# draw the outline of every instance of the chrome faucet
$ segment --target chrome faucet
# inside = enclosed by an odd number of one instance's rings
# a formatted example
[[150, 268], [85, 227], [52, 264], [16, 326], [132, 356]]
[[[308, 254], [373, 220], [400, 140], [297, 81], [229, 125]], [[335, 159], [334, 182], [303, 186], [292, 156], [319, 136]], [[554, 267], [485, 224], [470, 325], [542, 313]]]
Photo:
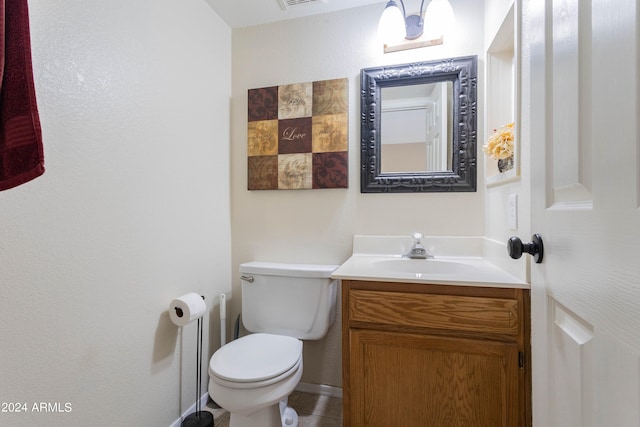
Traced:
[[408, 253], [403, 256], [413, 259], [430, 259], [434, 258], [433, 255], [428, 252], [426, 248], [422, 245], [421, 241], [423, 237], [422, 233], [414, 232], [411, 237], [414, 241], [413, 245]]

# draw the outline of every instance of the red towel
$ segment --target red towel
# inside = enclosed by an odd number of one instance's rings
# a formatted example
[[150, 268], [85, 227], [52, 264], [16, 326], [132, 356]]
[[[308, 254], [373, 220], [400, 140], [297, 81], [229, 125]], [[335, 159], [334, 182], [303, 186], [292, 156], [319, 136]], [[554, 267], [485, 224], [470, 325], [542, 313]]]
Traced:
[[37, 109], [31, 59], [30, 38], [27, 0], [0, 0], [0, 76], [1, 80], [0, 93], [0, 190], [12, 188], [44, 174], [44, 160], [40, 122]]

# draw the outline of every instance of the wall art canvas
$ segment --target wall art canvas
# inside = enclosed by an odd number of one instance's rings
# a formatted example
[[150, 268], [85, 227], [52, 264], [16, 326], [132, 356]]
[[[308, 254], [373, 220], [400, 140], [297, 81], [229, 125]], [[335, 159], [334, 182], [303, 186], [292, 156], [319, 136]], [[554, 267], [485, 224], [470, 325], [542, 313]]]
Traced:
[[284, 85], [248, 90], [248, 190], [348, 188], [348, 78]]

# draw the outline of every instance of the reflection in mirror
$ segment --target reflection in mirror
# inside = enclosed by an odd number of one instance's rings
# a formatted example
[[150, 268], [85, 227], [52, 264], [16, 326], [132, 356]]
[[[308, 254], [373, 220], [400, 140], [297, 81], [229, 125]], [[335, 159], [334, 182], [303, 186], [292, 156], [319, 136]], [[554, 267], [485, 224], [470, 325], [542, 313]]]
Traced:
[[452, 102], [448, 102], [452, 96], [452, 81], [444, 82], [381, 88], [381, 172], [424, 172], [451, 171]]
[[425, 62], [361, 69], [361, 192], [463, 192], [476, 191], [476, 160], [477, 56], [471, 56]]

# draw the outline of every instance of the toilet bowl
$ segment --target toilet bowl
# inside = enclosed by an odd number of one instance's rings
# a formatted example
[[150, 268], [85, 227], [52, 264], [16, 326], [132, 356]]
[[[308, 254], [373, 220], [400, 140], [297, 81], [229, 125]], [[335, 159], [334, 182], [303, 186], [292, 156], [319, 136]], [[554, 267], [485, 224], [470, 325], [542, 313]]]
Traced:
[[223, 346], [214, 353], [209, 364], [209, 393], [215, 402], [230, 413], [230, 427], [298, 427], [298, 416], [292, 408], [287, 407], [287, 399], [300, 381], [303, 372], [302, 339], [316, 340], [323, 338], [335, 319], [336, 281], [330, 278], [332, 272], [336, 269], [336, 265], [286, 264], [276, 263], [253, 262], [241, 265], [243, 324], [251, 334], [237, 339]]
[[209, 365], [210, 384], [209, 391], [215, 398], [216, 403], [233, 415], [230, 427], [253, 427], [257, 426], [270, 427], [297, 427], [297, 415], [281, 404], [291, 393], [299, 382], [302, 375], [302, 342], [295, 338], [286, 336], [258, 333], [240, 338], [224, 346], [214, 353]]

